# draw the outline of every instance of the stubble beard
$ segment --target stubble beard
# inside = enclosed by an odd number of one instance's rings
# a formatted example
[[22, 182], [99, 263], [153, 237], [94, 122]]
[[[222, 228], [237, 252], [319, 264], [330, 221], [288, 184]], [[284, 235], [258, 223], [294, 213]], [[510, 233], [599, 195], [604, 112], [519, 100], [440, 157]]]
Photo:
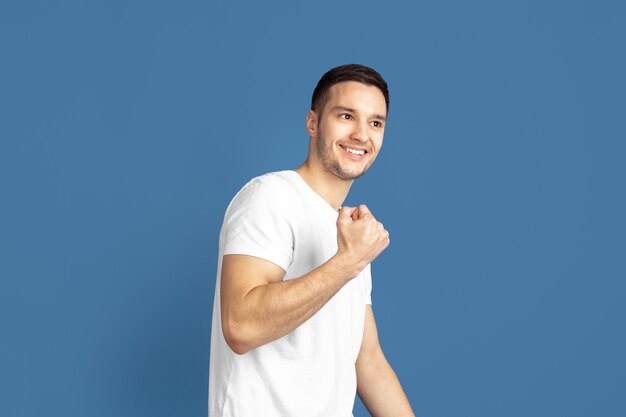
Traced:
[[333, 155], [330, 149], [326, 147], [326, 141], [321, 130], [319, 122], [317, 128], [316, 149], [318, 157], [322, 165], [330, 172], [340, 178], [346, 180], [353, 180], [362, 176], [369, 168], [369, 163], [367, 163], [362, 171], [356, 174], [345, 171], [341, 166], [338, 160]]

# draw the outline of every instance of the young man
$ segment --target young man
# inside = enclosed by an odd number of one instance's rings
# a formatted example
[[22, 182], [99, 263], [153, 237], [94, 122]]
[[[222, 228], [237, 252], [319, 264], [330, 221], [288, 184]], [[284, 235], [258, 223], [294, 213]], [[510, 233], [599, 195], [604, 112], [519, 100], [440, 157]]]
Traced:
[[313, 94], [312, 105], [306, 120], [306, 128], [310, 136], [309, 153], [305, 162], [297, 169], [269, 173], [253, 179], [242, 188], [227, 208], [219, 240], [218, 270], [213, 314], [209, 382], [209, 417], [350, 417], [356, 392], [372, 415], [378, 417], [401, 417], [414, 415], [398, 380], [380, 348], [371, 302], [370, 264], [389, 244], [389, 234], [364, 204], [354, 207], [341, 206], [354, 180], [364, 174], [375, 160], [381, 148], [389, 102], [387, 84], [377, 72], [368, 67], [352, 64], [333, 68], [321, 78]]

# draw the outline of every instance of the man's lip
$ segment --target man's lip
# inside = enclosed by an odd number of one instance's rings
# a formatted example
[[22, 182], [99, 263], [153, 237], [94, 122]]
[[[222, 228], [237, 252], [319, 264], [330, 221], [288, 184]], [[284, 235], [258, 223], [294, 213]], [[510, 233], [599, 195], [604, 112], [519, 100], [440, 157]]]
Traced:
[[341, 144], [339, 144], [339, 146], [345, 149], [346, 148], [348, 148], [356, 150], [361, 150], [365, 152], [365, 153], [369, 153], [369, 151], [367, 149], [359, 147], [349, 146]]

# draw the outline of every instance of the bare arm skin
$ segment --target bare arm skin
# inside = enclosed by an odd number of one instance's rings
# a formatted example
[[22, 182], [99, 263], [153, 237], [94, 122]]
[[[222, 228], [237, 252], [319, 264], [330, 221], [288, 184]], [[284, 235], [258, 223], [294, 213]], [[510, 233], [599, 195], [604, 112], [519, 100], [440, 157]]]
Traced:
[[357, 378], [357, 393], [368, 410], [372, 417], [415, 417], [408, 400], [394, 371], [386, 360], [379, 342], [372, 306], [367, 305], [363, 340], [356, 364]]
[[221, 279], [221, 301], [222, 327], [226, 341], [235, 353], [243, 354], [257, 347], [273, 341], [291, 332], [320, 310], [340, 288], [356, 276], [389, 245], [389, 236], [383, 225], [374, 218], [365, 205], [355, 208], [344, 206], [338, 215], [337, 228], [338, 251], [332, 258], [316, 269], [300, 277], [283, 281], [285, 271], [271, 262], [251, 256], [241, 255], [227, 255], [223, 257]]

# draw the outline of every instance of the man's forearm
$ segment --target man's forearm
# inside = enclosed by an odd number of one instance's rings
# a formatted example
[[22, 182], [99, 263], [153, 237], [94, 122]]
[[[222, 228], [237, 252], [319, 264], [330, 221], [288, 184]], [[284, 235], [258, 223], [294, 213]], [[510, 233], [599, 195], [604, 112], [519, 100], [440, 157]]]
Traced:
[[249, 291], [244, 297], [237, 308], [237, 313], [231, 325], [236, 335], [236, 352], [242, 354], [257, 347], [273, 341], [289, 333], [306, 321], [323, 307], [344, 285], [358, 274], [354, 265], [351, 265], [349, 260], [339, 256], [334, 256], [318, 268], [300, 277], [283, 281], [258, 286]]
[[374, 358], [357, 362], [357, 392], [363, 403], [373, 417], [415, 417], [408, 400], [395, 373], [389, 364], [381, 350], [380, 353]]

